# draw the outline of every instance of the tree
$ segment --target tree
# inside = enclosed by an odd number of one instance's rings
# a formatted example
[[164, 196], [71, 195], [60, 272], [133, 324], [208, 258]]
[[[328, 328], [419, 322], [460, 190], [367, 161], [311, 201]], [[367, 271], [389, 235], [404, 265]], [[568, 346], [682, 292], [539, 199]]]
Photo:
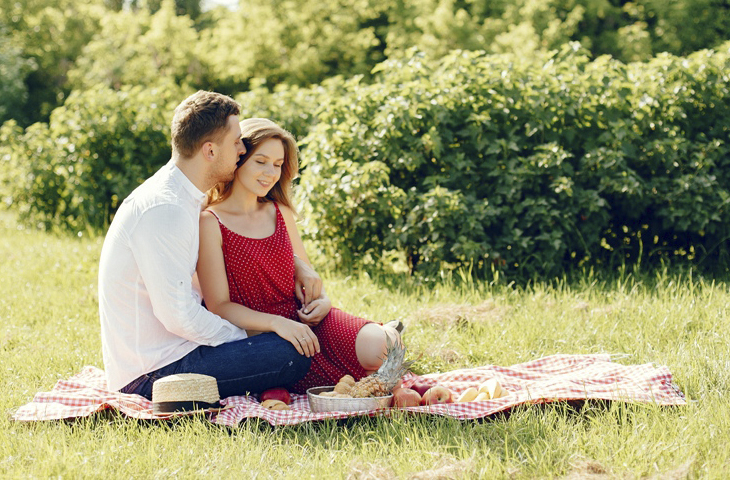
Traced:
[[27, 99], [27, 88], [24, 83], [25, 71], [31, 68], [32, 63], [21, 56], [21, 49], [14, 45], [11, 39], [5, 34], [4, 29], [0, 28], [0, 124], [10, 118], [19, 117], [21, 110]]
[[11, 0], [0, 0], [0, 9], [3, 13], [7, 29], [7, 34], [12, 40], [14, 47], [20, 50], [20, 56], [26, 61], [23, 80], [27, 91], [27, 99], [15, 118], [25, 125], [38, 121], [47, 120], [52, 110], [62, 103], [69, 91], [66, 81], [66, 76], [84, 45], [91, 39], [105, 10], [100, 0], [29, 0], [22, 2]]
[[370, 0], [351, 1], [345, 0], [331, 0], [323, 2], [300, 2], [292, 0], [242, 0], [238, 11], [222, 13], [219, 9], [215, 27], [201, 32], [201, 47], [209, 61], [213, 75], [219, 82], [223, 90], [247, 89], [251, 79], [264, 78], [269, 86], [285, 83], [301, 85], [315, 84], [333, 75], [367, 74], [373, 66], [384, 59], [382, 46], [373, 24], [383, 14], [379, 6]]
[[190, 17], [176, 15], [174, 0], [165, 0], [159, 10], [153, 14], [143, 8], [136, 12], [125, 10], [109, 14], [102, 19], [99, 32], [84, 48], [75, 65], [69, 72], [69, 81], [74, 89], [87, 89], [99, 85], [119, 89], [124, 85], [142, 85], [151, 86], [172, 82], [178, 85], [199, 88], [208, 86], [207, 68], [197, 54], [199, 38]]
[[[152, 13], [159, 11], [162, 7], [163, 0], [104, 0], [105, 6], [112, 11], [122, 11], [125, 7], [134, 11], [147, 10]], [[175, 10], [177, 15], [186, 15], [193, 19], [197, 19], [200, 15], [202, 11], [200, 0], [174, 0], [175, 4]]]
[[[180, 16], [187, 16], [194, 20], [198, 18], [202, 11], [200, 3], [200, 0], [174, 0], [175, 8], [175, 13]], [[160, 10], [163, 6], [164, 0], [146, 0], [147, 7], [149, 8], [150, 12], [154, 13]]]

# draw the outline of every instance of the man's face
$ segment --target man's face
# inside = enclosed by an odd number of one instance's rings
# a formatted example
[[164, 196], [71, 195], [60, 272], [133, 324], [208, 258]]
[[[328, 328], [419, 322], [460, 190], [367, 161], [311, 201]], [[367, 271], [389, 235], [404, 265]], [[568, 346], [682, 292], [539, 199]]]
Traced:
[[241, 131], [237, 115], [228, 116], [228, 129], [222, 140], [216, 142], [218, 154], [215, 165], [212, 170], [215, 183], [232, 181], [234, 177], [239, 157], [245, 154], [246, 150], [241, 139]]

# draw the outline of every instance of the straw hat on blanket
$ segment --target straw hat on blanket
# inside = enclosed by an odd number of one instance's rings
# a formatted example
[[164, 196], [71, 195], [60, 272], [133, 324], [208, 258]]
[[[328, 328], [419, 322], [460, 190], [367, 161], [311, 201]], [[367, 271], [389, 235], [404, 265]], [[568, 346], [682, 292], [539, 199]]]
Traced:
[[166, 414], [184, 411], [215, 409], [222, 409], [216, 378], [207, 375], [188, 373], [167, 376], [154, 381], [152, 394], [153, 414]]

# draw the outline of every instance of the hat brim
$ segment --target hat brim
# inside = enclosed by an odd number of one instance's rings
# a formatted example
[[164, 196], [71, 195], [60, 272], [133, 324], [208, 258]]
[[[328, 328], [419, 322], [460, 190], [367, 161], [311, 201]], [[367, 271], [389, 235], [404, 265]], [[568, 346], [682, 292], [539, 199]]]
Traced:
[[154, 402], [152, 410], [154, 414], [158, 415], [179, 414], [186, 414], [200, 412], [214, 412], [222, 410], [229, 406], [223, 406], [218, 402], [212, 403], [192, 401], [172, 401], [170, 402]]

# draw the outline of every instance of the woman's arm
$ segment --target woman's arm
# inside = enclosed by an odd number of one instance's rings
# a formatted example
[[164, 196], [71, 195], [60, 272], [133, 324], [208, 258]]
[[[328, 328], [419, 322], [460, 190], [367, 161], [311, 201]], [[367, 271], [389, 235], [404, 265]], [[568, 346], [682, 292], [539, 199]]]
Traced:
[[279, 316], [256, 311], [247, 307], [231, 301], [228, 286], [228, 282], [222, 248], [222, 238], [218, 222], [212, 213], [205, 211], [200, 214], [200, 235], [199, 256], [197, 266], [197, 271], [201, 289], [206, 306], [209, 310], [242, 329], [253, 332], [275, 332], [281, 337], [291, 342], [301, 355], [311, 356], [319, 352], [319, 345], [316, 337], [307, 325]]

